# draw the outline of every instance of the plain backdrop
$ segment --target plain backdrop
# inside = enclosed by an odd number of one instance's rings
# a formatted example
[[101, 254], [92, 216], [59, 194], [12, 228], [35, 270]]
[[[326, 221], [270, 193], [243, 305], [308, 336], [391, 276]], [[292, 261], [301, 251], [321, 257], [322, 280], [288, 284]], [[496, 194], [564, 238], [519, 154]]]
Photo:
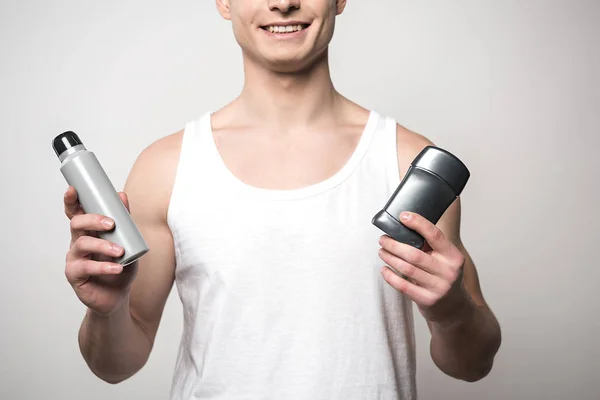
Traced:
[[[390, 116], [456, 154], [468, 165], [473, 175], [463, 195], [462, 237], [478, 268], [484, 294], [501, 322], [504, 340], [492, 373], [485, 380], [470, 384], [450, 379], [436, 369], [428, 354], [429, 332], [417, 312], [418, 380], [420, 399], [600, 399], [599, 247], [600, 163], [600, 2], [596, 0], [420, 0], [349, 0], [346, 11], [338, 20], [331, 48], [332, 71], [336, 88], [360, 104]], [[86, 367], [77, 347], [77, 332], [84, 310], [64, 278], [64, 260], [69, 240], [68, 221], [63, 213], [62, 198], [66, 185], [50, 143], [54, 136], [66, 130], [77, 131], [90, 149], [96, 153], [116, 187], [120, 190], [139, 151], [155, 140], [176, 131], [205, 111], [218, 109], [238, 94], [242, 83], [241, 55], [229, 24], [217, 14], [213, 0], [152, 0], [2, 0], [0, 8], [0, 169], [2, 189], [2, 248], [0, 356], [0, 398], [10, 400], [167, 399], [182, 326], [180, 305], [175, 288], [168, 302], [153, 352], [144, 370], [117, 386], [99, 381]]]

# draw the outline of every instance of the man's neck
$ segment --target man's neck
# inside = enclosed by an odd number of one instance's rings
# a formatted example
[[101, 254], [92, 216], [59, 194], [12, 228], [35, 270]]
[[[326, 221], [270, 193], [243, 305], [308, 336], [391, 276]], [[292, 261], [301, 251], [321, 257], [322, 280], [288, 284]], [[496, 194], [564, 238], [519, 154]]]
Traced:
[[331, 79], [327, 55], [323, 55], [322, 59], [318, 60], [308, 69], [299, 73], [287, 74], [270, 71], [250, 60], [245, 60], [244, 65], [245, 83], [242, 91], [237, 101], [248, 118], [264, 126], [278, 131], [291, 133], [321, 123], [328, 124], [333, 122], [341, 96], [336, 92]]

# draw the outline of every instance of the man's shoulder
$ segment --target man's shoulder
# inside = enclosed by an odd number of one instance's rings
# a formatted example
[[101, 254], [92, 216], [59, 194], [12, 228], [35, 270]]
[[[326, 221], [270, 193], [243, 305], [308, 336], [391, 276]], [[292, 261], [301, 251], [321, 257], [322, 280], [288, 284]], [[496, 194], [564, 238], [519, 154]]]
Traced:
[[433, 145], [433, 142], [427, 137], [423, 134], [414, 131], [407, 128], [399, 123], [396, 123], [396, 133], [397, 143], [399, 148], [406, 149], [410, 151], [416, 151], [418, 152], [428, 145]]
[[142, 163], [156, 165], [157, 161], [159, 163], [169, 162], [171, 157], [178, 157], [183, 137], [184, 129], [180, 130], [161, 137], [149, 143], [139, 154], [137, 160]]
[[147, 177], [162, 178], [177, 165], [183, 137], [184, 129], [178, 131], [159, 138], [149, 143], [138, 155], [134, 163], [133, 169], [139, 174]]
[[399, 166], [401, 171], [406, 171], [409, 165], [420, 152], [426, 147], [431, 145], [435, 145], [429, 138], [422, 134], [409, 129], [399, 123], [396, 123], [396, 136], [397, 150]]
[[134, 162], [126, 182], [125, 192], [138, 200], [138, 211], [146, 210], [154, 215], [160, 215], [165, 219], [177, 168], [184, 130], [178, 131], [159, 138], [146, 145], [138, 155]]
[[434, 144], [430, 139], [423, 134], [419, 133], [408, 128], [400, 123], [391, 115], [380, 112], [376, 109], [371, 109], [366, 107], [362, 107], [354, 103], [354, 110], [356, 115], [360, 115], [362, 118], [374, 111], [379, 117], [395, 124], [398, 162], [401, 171], [405, 171], [417, 155], [426, 147]]
[[372, 112], [389, 122], [394, 122], [396, 133], [396, 139], [399, 157], [412, 157], [411, 160], [425, 147], [433, 144], [429, 138], [422, 134], [412, 130], [403, 125], [395, 118], [391, 115], [378, 111], [380, 110], [367, 108], [354, 103], [354, 107], [355, 115], [359, 115], [363, 119]]

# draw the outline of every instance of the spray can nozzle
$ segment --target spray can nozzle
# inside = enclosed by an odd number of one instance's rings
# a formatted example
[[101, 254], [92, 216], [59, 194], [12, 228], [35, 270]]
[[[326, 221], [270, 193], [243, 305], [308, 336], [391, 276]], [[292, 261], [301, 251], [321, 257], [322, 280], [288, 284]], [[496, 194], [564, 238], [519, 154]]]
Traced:
[[57, 156], [60, 156], [62, 153], [71, 148], [83, 144], [80, 138], [75, 132], [71, 131], [67, 131], [55, 137], [53, 141], [52, 146]]

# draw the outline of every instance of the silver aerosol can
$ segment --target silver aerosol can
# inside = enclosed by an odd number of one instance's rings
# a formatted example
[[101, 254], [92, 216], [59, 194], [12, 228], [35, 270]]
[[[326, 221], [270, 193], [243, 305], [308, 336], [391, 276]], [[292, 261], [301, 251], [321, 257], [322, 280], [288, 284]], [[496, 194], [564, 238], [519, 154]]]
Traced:
[[97, 233], [100, 238], [113, 242], [123, 247], [124, 251], [122, 256], [114, 258], [114, 262], [126, 265], [133, 263], [149, 251], [148, 246], [123, 203], [109, 178], [94, 153], [86, 149], [77, 134], [71, 131], [67, 131], [57, 136], [53, 141], [52, 146], [61, 163], [60, 170], [69, 185], [76, 189], [79, 201], [84, 212], [103, 215], [111, 218], [115, 221], [113, 229], [109, 231], [101, 231]]

